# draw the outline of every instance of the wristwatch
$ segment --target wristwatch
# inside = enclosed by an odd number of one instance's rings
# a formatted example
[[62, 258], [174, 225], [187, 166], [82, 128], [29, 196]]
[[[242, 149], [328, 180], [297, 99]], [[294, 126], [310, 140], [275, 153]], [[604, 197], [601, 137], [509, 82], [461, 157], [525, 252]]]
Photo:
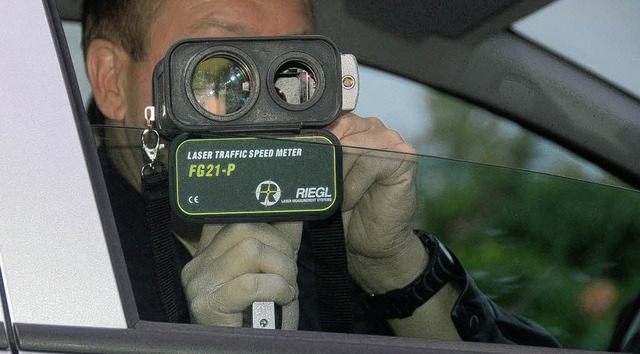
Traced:
[[423, 231], [416, 230], [415, 233], [418, 236], [429, 255], [429, 261], [423, 272], [414, 280], [406, 286], [400, 289], [395, 289], [383, 294], [366, 294], [364, 297], [365, 308], [375, 311], [384, 318], [388, 319], [399, 318], [405, 318], [411, 316], [415, 310], [427, 301], [434, 295], [457, 274], [459, 274], [461, 267], [455, 258], [439, 240], [433, 236]]

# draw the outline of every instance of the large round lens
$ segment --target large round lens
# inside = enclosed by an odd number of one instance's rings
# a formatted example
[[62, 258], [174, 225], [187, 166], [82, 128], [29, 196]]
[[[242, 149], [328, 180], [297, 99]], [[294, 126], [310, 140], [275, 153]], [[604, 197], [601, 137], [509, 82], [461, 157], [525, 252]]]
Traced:
[[305, 64], [296, 61], [292, 61], [286, 63], [279, 67], [274, 79], [274, 85], [279, 96], [287, 103], [297, 105], [305, 103], [312, 99], [317, 89], [317, 84], [315, 75], [311, 69]]
[[226, 115], [234, 113], [240, 110], [247, 104], [250, 94], [250, 79], [247, 71], [244, 66], [232, 59], [227, 57], [211, 57], [199, 63], [195, 69], [192, 80], [192, 87], [193, 93], [198, 103], [207, 111], [216, 115]]

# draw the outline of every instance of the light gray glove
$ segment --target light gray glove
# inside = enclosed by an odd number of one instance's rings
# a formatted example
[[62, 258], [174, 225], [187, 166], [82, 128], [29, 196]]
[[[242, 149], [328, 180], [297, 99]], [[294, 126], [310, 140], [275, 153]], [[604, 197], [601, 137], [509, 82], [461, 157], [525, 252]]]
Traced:
[[[349, 272], [366, 292], [382, 294], [394, 289], [403, 288], [416, 278], [425, 268], [428, 261], [428, 254], [412, 229], [412, 220], [416, 207], [416, 182], [417, 160], [414, 149], [395, 131], [388, 129], [378, 118], [362, 118], [349, 113], [333, 123], [330, 129], [340, 140], [343, 146], [359, 146], [367, 149], [344, 148], [344, 198], [342, 207], [347, 246]], [[449, 339], [460, 339], [450, 316], [451, 310], [460, 293], [450, 284], [446, 284], [444, 288], [416, 310], [411, 317], [388, 321], [397, 336], [402, 336]], [[406, 154], [394, 154], [389, 151], [401, 152]]]
[[193, 322], [203, 324], [238, 327], [242, 325], [242, 312], [255, 301], [273, 301], [282, 306], [282, 329], [297, 329], [299, 316], [296, 260], [302, 233], [302, 222], [297, 222], [267, 224], [263, 223], [247, 224], [204, 225], [196, 256], [182, 270], [182, 279]]
[[[349, 269], [356, 281], [367, 291], [373, 293], [384, 293], [390, 290], [406, 286], [423, 270], [427, 260], [427, 255], [419, 239], [413, 234], [412, 220], [416, 207], [416, 188], [415, 183], [417, 160], [413, 147], [405, 142], [397, 132], [389, 129], [378, 118], [361, 118], [351, 113], [339, 118], [330, 128], [344, 147], [344, 196], [342, 208], [347, 245]], [[352, 149], [345, 146], [363, 147], [367, 149]], [[402, 152], [406, 154], [396, 154], [388, 151]]]

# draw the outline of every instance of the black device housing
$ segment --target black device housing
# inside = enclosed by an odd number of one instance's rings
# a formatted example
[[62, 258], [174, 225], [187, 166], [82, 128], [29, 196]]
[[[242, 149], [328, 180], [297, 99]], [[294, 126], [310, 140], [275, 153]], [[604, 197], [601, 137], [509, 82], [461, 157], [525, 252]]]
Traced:
[[[313, 220], [327, 218], [339, 209], [342, 197], [342, 158], [338, 140], [329, 132], [323, 129], [343, 113], [342, 57], [336, 45], [324, 36], [280, 36], [273, 37], [185, 39], [172, 45], [165, 56], [155, 67], [153, 81], [153, 93], [155, 126], [163, 138], [172, 140], [169, 163], [171, 206], [178, 216], [189, 222], [202, 223], [220, 223], [254, 221]], [[199, 65], [210, 58], [223, 58], [239, 65], [243, 78], [235, 83], [242, 83], [241, 108], [220, 114], [213, 113], [198, 101], [195, 91], [194, 76]], [[237, 158], [192, 159], [191, 155], [177, 152], [178, 146], [201, 147], [211, 154], [215, 151], [251, 149], [251, 146], [270, 146], [275, 140], [283, 144], [298, 144], [297, 149], [304, 152], [304, 158], [300, 157], [246, 160]], [[289, 71], [282, 68], [302, 69], [304, 78], [308, 72], [313, 78], [313, 93], [295, 103], [283, 98], [277, 87], [276, 78], [288, 77]], [[261, 205], [256, 188], [265, 181], [274, 182], [274, 177], [283, 186], [282, 199], [268, 205]], [[231, 174], [209, 178], [193, 178], [189, 169], [195, 164], [217, 166], [224, 172], [223, 167], [231, 164], [239, 168]], [[297, 188], [313, 190], [317, 186], [332, 192], [330, 198], [297, 197]], [[309, 134], [323, 136], [328, 144], [306, 143]], [[215, 79], [205, 79], [206, 84], [223, 82], [214, 73]], [[236, 76], [227, 76], [226, 66], [222, 65], [223, 78]], [[204, 72], [217, 72], [215, 68], [205, 68]], [[214, 93], [218, 87], [211, 86]], [[207, 94], [210, 86], [205, 86]]]
[[[297, 131], [301, 129], [321, 128], [331, 123], [340, 115], [342, 107], [341, 56], [336, 45], [326, 37], [318, 36], [280, 36], [282, 37], [194, 39], [183, 40], [175, 43], [154, 69], [153, 93], [157, 127], [167, 135], [176, 135], [181, 132], [246, 132]], [[192, 78], [196, 66], [205, 59], [221, 55], [226, 56], [244, 64], [251, 79], [250, 95], [245, 106], [233, 114], [215, 115], [201, 107], [190, 92]], [[301, 63], [311, 69], [317, 80], [316, 92], [310, 100], [301, 104], [291, 104], [280, 98], [274, 85], [276, 73], [281, 66], [290, 62]]]

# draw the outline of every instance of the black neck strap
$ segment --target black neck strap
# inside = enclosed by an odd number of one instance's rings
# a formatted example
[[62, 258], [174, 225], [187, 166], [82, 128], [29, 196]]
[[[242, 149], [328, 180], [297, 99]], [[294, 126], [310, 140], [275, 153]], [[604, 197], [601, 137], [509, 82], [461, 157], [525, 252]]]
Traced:
[[157, 167], [150, 173], [142, 175], [142, 185], [145, 202], [147, 227], [150, 238], [154, 265], [156, 287], [163, 307], [166, 322], [178, 322], [178, 312], [174, 285], [176, 280], [176, 259], [171, 224], [171, 214], [169, 201], [168, 178], [168, 171], [163, 167]]
[[306, 225], [309, 232], [316, 271], [316, 286], [318, 294], [321, 327], [323, 331], [332, 332], [353, 333], [354, 319], [353, 311], [354, 307], [348, 269], [345, 239], [341, 211], [339, 210], [328, 219], [310, 222]]

